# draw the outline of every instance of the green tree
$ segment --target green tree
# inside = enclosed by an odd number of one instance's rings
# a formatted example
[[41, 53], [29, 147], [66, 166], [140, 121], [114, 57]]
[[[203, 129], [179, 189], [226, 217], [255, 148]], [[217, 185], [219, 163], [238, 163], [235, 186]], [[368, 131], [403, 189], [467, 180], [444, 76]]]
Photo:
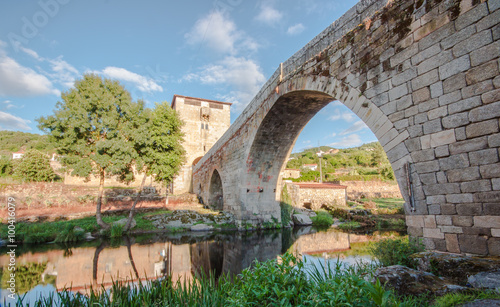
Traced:
[[31, 150], [27, 151], [20, 160], [14, 167], [14, 177], [18, 178], [24, 181], [36, 181], [34, 182], [50, 181], [54, 179], [56, 175], [50, 164], [49, 157], [37, 150]]
[[10, 175], [12, 171], [12, 162], [10, 158], [6, 156], [1, 155], [0, 158], [0, 176], [3, 176]]
[[128, 182], [134, 179], [132, 166], [137, 156], [134, 138], [134, 130], [139, 128], [145, 121], [144, 102], [133, 102], [128, 91], [117, 81], [102, 78], [93, 74], [85, 74], [83, 78], [76, 81], [74, 87], [61, 95], [62, 101], [57, 103], [54, 115], [38, 118], [39, 128], [49, 134], [51, 141], [55, 143], [59, 154], [63, 156], [62, 163], [72, 169], [72, 174], [87, 178], [92, 174], [99, 178], [99, 186], [96, 209], [96, 219], [99, 226], [107, 230], [110, 226], [102, 220], [101, 208], [105, 177], [116, 176], [123, 182]]
[[184, 149], [181, 144], [183, 135], [181, 128], [183, 124], [174, 110], [166, 102], [160, 104], [156, 102], [155, 109], [149, 113], [146, 122], [140, 128], [135, 130], [134, 136], [136, 152], [138, 153], [136, 162], [137, 166], [145, 175], [142, 181], [140, 190], [129, 213], [129, 217], [127, 223], [124, 228], [126, 232], [130, 227], [136, 205], [141, 195], [144, 185], [146, 176], [152, 176], [156, 182], [170, 183], [178, 172], [184, 161]]

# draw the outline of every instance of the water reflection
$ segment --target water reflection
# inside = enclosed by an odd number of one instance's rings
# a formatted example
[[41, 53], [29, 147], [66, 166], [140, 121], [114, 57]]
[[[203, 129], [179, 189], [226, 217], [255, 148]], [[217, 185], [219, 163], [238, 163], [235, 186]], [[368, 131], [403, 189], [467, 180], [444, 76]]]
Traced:
[[[354, 245], [376, 239], [378, 235], [372, 236], [349, 234], [331, 229], [327, 231], [319, 232], [312, 228], [306, 227], [293, 230], [258, 232], [244, 232], [225, 234], [180, 234], [163, 237], [159, 235], [142, 238], [124, 237], [121, 242], [98, 241], [81, 245], [61, 247], [50, 245], [45, 246], [48, 250], [42, 251], [32, 250], [26, 245], [23, 254], [16, 256], [17, 266], [36, 267], [39, 271], [31, 270], [29, 277], [15, 276], [21, 278], [32, 280], [31, 284], [24, 283], [23, 292], [28, 291], [27, 299], [32, 300], [40, 295], [35, 290], [27, 291], [38, 285], [52, 284], [56, 292], [66, 288], [87, 294], [91, 286], [95, 289], [110, 287], [113, 281], [130, 281], [139, 282], [171, 275], [174, 281], [180, 279], [190, 282], [197, 275], [213, 273], [217, 278], [223, 274], [238, 274], [255, 260], [263, 261], [276, 258], [285, 251], [290, 251], [301, 257], [308, 257], [308, 259], [334, 259], [351, 250]], [[6, 264], [8, 260], [6, 254], [1, 252], [0, 263]], [[4, 281], [2, 283], [2, 296], [6, 293]], [[51, 290], [43, 286], [44, 292]]]

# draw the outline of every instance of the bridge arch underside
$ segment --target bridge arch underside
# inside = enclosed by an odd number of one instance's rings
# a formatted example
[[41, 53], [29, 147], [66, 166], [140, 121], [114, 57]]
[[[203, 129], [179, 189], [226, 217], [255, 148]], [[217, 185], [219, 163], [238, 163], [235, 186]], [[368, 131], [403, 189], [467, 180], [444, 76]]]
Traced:
[[212, 209], [217, 210], [223, 210], [223, 187], [221, 178], [219, 172], [215, 169], [210, 180], [209, 193], [209, 205]]
[[278, 185], [279, 175], [282, 170], [299, 134], [312, 117], [335, 98], [323, 92], [302, 90], [288, 93], [279, 97], [260, 124], [250, 149], [246, 163], [246, 178], [244, 182], [246, 190], [245, 200], [243, 204], [248, 208], [242, 208], [243, 217], [250, 219], [257, 214], [266, 219], [273, 218], [280, 219], [279, 196], [280, 189]]

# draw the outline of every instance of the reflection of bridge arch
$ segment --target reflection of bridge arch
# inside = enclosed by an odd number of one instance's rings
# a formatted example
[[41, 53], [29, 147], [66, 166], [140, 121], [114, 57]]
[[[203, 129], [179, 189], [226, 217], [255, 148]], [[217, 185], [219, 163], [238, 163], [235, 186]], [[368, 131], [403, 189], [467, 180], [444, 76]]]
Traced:
[[[224, 209], [233, 212], [240, 222], [257, 224], [280, 217], [279, 196], [279, 174], [301, 128], [329, 101], [338, 100], [352, 110], [374, 133], [387, 153], [406, 203], [408, 231], [412, 236], [423, 237], [427, 248], [453, 252], [500, 255], [498, 229], [500, 218], [497, 207], [500, 198], [499, 137], [500, 102], [498, 96], [498, 42], [500, 38], [492, 35], [491, 28], [498, 26], [500, 20], [493, 18], [500, 8], [485, 2], [461, 2], [459, 13], [455, 7], [428, 0], [424, 7], [420, 1], [366, 0], [359, 3], [281, 65], [229, 129], [193, 169], [193, 181], [203, 186], [201, 196], [207, 200], [212, 169], [217, 168], [224, 180]], [[464, 23], [482, 31], [461, 41], [458, 30]], [[474, 42], [477, 37], [486, 37], [481, 43]]]

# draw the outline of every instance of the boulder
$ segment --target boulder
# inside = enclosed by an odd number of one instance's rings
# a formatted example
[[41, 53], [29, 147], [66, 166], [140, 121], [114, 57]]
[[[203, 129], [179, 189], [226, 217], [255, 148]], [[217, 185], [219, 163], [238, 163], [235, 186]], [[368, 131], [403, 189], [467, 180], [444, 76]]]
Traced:
[[476, 288], [480, 288], [495, 289], [500, 288], [500, 270], [492, 272], [483, 272], [473, 275], [468, 278], [468, 282], [472, 287]]
[[213, 226], [205, 224], [199, 224], [191, 226], [191, 231], [209, 231], [213, 230]]
[[[128, 218], [125, 218], [121, 219], [117, 221], [113, 222], [113, 226], [120, 225], [123, 227], [125, 226], [128, 220]], [[134, 218], [132, 218], [130, 229], [134, 228], [136, 226], [136, 222]]]
[[478, 273], [483, 272], [496, 271], [500, 266], [500, 257], [491, 257], [469, 256], [454, 254], [435, 252], [422, 252], [409, 256], [417, 261], [417, 269], [422, 271], [431, 272], [441, 277], [445, 277], [460, 285], [466, 285], [468, 281], [467, 278]]
[[464, 287], [448, 283], [431, 273], [419, 271], [400, 265], [394, 265], [387, 267], [383, 267], [376, 270], [374, 277], [380, 280], [381, 284], [385, 284], [396, 291], [400, 295], [420, 295], [426, 293], [430, 293], [439, 295], [443, 295], [449, 292], [455, 292], [467, 289]]
[[309, 216], [308, 216], [304, 214], [294, 214], [293, 217], [293, 221], [295, 225], [301, 226], [305, 226], [312, 225], [312, 221]]
[[88, 232], [84, 234], [84, 239], [87, 241], [91, 241], [95, 239], [96, 238], [92, 236], [90, 232]]

